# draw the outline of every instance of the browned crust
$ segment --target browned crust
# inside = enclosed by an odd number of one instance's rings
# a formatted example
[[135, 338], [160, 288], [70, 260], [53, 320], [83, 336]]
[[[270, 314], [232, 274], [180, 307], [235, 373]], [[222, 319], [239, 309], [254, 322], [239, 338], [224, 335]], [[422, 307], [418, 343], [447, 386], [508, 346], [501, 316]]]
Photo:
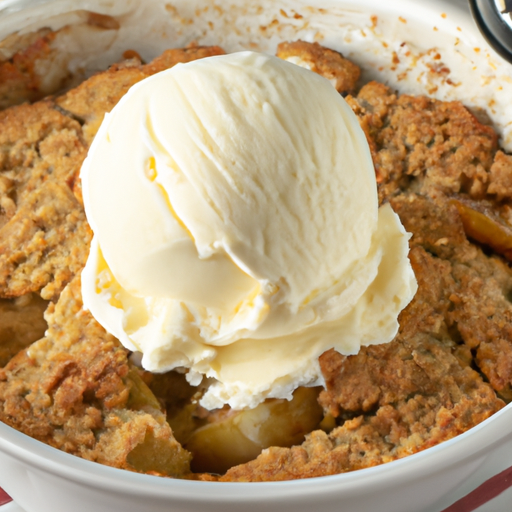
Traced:
[[[138, 446], [145, 446], [149, 457], [160, 458], [167, 455], [171, 461], [164, 474], [176, 476], [188, 473], [188, 455], [174, 439], [161, 411], [139, 402], [135, 408], [129, 407], [133, 382], [129, 377], [128, 353], [115, 338], [107, 334], [83, 307], [82, 303], [79, 278], [75, 278], [65, 289], [57, 303], [49, 307], [45, 317], [49, 326], [45, 337], [17, 355], [0, 373], [0, 420], [24, 432], [33, 437], [72, 454], [113, 466], [132, 470], [136, 469], [130, 459]], [[151, 469], [151, 461], [147, 460], [145, 470]], [[148, 439], [155, 445], [147, 447]]]
[[86, 153], [86, 147], [82, 140], [80, 124], [57, 111], [47, 101], [31, 105], [23, 105], [0, 112], [0, 230], [0, 297], [11, 298], [38, 291], [44, 299], [55, 299], [70, 280], [83, 266], [87, 256], [90, 233], [83, 211], [73, 194], [72, 187]]
[[485, 196], [489, 180], [489, 173], [497, 148], [497, 136], [492, 128], [483, 124], [459, 102], [444, 102], [421, 96], [398, 95], [381, 83], [371, 82], [361, 89], [357, 96], [346, 99], [359, 117], [361, 125], [367, 136], [374, 161], [381, 200], [399, 191], [408, 189], [414, 180], [415, 190], [431, 195], [437, 192], [447, 194], [462, 192], [479, 199]]
[[298, 40], [294, 42], [283, 42], [278, 45], [276, 55], [280, 58], [287, 60], [294, 58], [298, 59], [301, 65], [306, 65], [314, 72], [323, 76], [332, 82], [338, 92], [345, 94], [353, 92], [360, 77], [360, 68], [355, 64], [347, 59], [340, 53], [322, 46], [316, 42], [312, 43]]

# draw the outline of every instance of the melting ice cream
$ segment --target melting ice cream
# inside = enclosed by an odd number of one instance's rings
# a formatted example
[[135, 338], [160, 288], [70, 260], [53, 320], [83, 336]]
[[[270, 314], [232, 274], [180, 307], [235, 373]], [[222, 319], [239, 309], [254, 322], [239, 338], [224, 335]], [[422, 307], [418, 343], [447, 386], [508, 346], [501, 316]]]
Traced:
[[356, 354], [361, 346], [389, 342], [398, 330], [397, 316], [415, 294], [416, 282], [408, 258], [408, 236], [390, 205], [378, 206], [374, 169], [366, 139], [351, 108], [326, 79], [291, 63], [262, 54], [243, 52], [178, 65], [136, 84], [104, 119], [81, 172], [86, 213], [95, 235], [82, 280], [84, 303], [97, 320], [129, 349], [142, 353], [142, 367], [157, 373], [183, 367], [192, 385], [208, 377], [210, 384], [200, 403], [210, 409], [228, 403], [234, 408], [253, 407], [268, 397], [289, 398], [296, 387], [323, 384], [317, 357], [332, 347], [343, 354]]

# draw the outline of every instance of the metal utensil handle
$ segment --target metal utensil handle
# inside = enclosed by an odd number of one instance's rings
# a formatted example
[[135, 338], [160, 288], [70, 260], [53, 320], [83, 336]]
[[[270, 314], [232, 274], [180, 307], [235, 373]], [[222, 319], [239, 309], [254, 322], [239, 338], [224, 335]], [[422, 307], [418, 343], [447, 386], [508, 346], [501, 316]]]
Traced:
[[487, 41], [500, 56], [512, 63], [512, 20], [511, 16], [512, 8], [512, 0], [469, 0], [472, 14], [479, 29]]

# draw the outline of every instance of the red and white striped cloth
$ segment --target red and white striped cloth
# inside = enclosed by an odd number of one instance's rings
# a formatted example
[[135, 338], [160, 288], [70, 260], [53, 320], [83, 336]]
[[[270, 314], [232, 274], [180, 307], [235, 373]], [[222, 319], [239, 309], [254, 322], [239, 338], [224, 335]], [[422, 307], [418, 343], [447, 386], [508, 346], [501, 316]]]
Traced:
[[8, 494], [1, 488], [0, 489], [0, 507], [12, 501], [12, 500]]

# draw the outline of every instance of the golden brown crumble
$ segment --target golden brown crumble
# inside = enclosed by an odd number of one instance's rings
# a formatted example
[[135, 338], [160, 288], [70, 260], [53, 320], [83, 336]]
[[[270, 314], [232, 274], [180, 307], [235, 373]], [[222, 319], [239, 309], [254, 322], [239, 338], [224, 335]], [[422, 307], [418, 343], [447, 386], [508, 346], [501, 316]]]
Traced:
[[297, 59], [300, 65], [304, 65], [313, 71], [323, 76], [331, 81], [339, 93], [344, 94], [353, 92], [356, 88], [357, 83], [360, 76], [360, 71], [359, 67], [344, 57], [338, 52], [326, 48], [317, 43], [310, 43], [303, 41], [297, 41], [295, 42], [283, 42], [278, 45], [276, 55], [285, 60]]
[[[512, 273], [505, 259], [512, 186], [512, 158], [498, 149], [496, 134], [459, 103], [397, 94], [385, 85], [373, 81], [356, 92], [360, 69], [335, 51], [300, 41], [278, 45], [278, 57], [297, 57], [315, 71], [334, 81], [339, 92], [355, 94], [347, 98], [367, 136], [375, 164], [380, 203], [389, 201], [412, 235], [410, 258], [420, 286], [417, 295], [400, 316], [400, 331], [391, 343], [363, 348], [356, 356], [342, 356], [331, 349], [319, 359], [327, 385], [318, 398], [325, 417], [320, 426], [294, 447], [269, 447], [253, 460], [234, 467], [221, 476], [190, 472], [190, 455], [178, 442], [187, 444], [199, 427], [228, 419], [232, 411], [206, 412], [195, 403], [197, 390], [189, 386], [182, 374], [151, 375], [132, 366], [128, 352], [81, 307], [79, 276], [87, 255], [91, 233], [84, 216], [78, 173], [89, 145], [104, 117], [135, 82], [178, 63], [223, 53], [220, 47], [196, 47], [167, 51], [146, 65], [132, 51], [128, 59], [56, 98], [10, 108], [0, 113], [0, 326], [10, 317], [12, 327], [0, 329], [0, 356], [11, 360], [0, 372], [0, 420], [36, 438], [75, 455], [116, 467], [147, 473], [204, 480], [241, 481], [282, 480], [327, 475], [373, 466], [412, 454], [453, 437], [486, 419], [512, 398]], [[45, 314], [49, 329], [43, 337], [10, 359], [16, 349], [25, 347], [47, 328], [41, 313], [46, 304], [39, 296], [52, 301]], [[481, 241], [479, 232], [490, 223], [502, 239]], [[31, 331], [24, 330], [27, 316], [34, 319]], [[479, 221], [470, 229], [464, 216]]]

